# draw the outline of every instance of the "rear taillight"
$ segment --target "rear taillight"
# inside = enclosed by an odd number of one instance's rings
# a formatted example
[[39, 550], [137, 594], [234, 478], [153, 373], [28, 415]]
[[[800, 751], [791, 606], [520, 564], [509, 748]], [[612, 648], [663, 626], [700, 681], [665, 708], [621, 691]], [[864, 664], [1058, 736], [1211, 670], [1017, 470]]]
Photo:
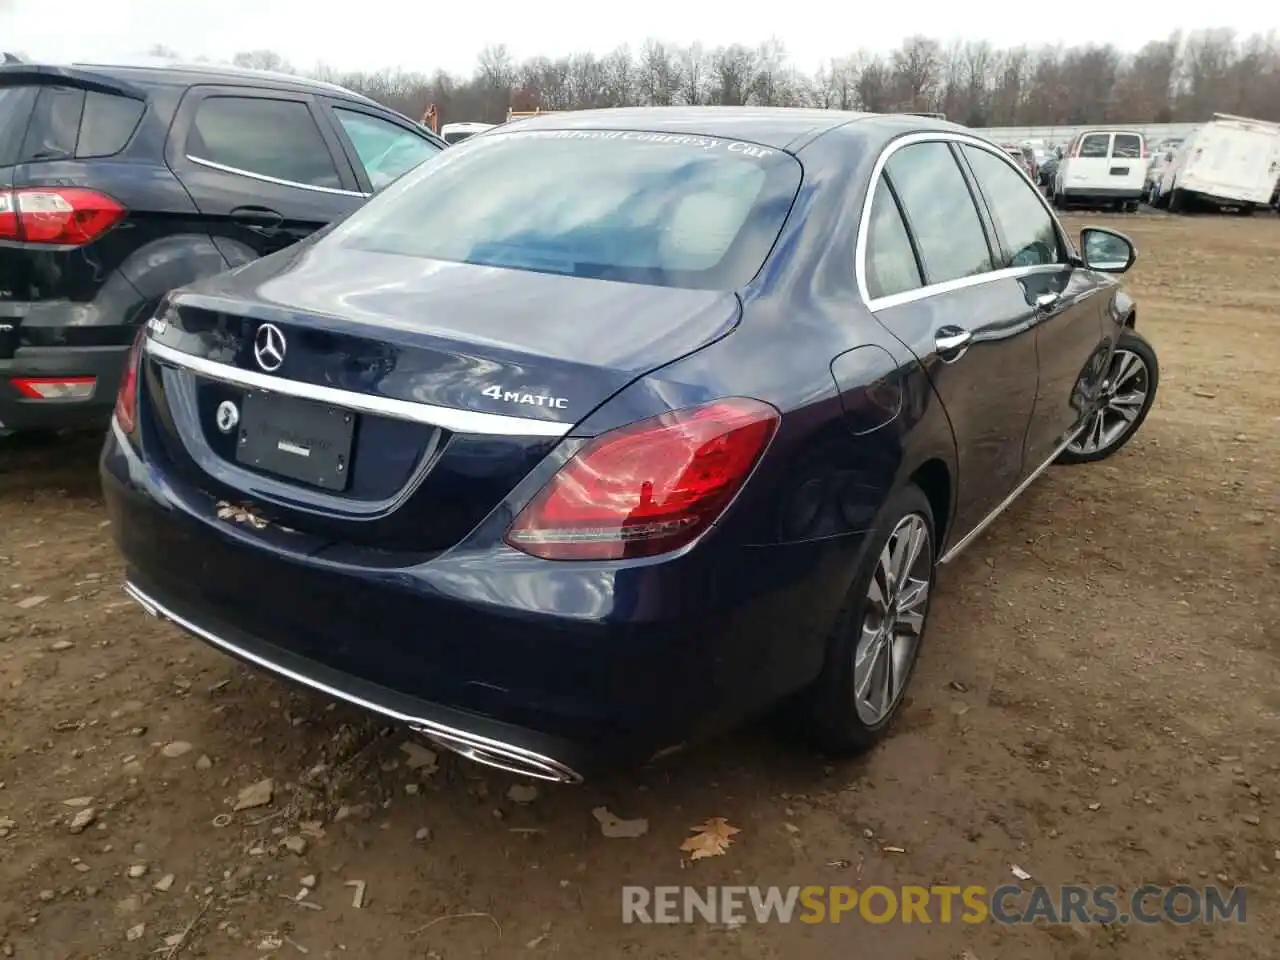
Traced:
[[91, 242], [119, 223], [128, 211], [112, 198], [92, 190], [70, 187], [36, 187], [0, 192], [0, 240], [37, 244], [77, 246]]
[[518, 516], [505, 538], [512, 547], [544, 559], [562, 560], [615, 559], [650, 556], [674, 550], [691, 542], [719, 518], [742, 487], [778, 427], [779, 411], [757, 400], [731, 398], [658, 416], [613, 430], [589, 441], [569, 460]]
[[133, 433], [136, 425], [136, 413], [142, 343], [147, 333], [144, 326], [138, 333], [129, 351], [116, 399], [114, 415], [117, 424], [126, 435]]
[[16, 377], [11, 380], [12, 384], [24, 398], [37, 400], [85, 400], [91, 398], [96, 388], [96, 378], [92, 376], [77, 376], [75, 377]]

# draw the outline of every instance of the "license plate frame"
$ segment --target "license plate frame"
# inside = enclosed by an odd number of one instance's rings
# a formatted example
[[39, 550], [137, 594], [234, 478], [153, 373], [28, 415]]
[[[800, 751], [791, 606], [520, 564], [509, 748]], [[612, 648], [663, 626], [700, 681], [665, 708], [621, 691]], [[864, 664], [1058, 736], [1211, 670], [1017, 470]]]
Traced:
[[332, 492], [345, 492], [349, 481], [357, 418], [352, 411], [307, 400], [264, 391], [246, 391], [242, 400], [235, 456], [237, 463]]

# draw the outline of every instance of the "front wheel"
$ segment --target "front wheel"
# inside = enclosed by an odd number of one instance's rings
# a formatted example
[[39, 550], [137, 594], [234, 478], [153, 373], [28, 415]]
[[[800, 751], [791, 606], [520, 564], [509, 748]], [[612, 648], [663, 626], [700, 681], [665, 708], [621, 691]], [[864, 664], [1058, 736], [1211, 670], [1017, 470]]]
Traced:
[[929, 500], [917, 486], [909, 484], [890, 496], [873, 531], [828, 645], [826, 665], [806, 705], [811, 736], [821, 748], [840, 753], [862, 752], [882, 738], [901, 705], [923, 641], [935, 569], [936, 551], [934, 519]]
[[1127, 329], [1121, 334], [1093, 411], [1076, 437], [1057, 459], [1060, 464], [1076, 464], [1100, 461], [1116, 453], [1134, 436], [1144, 421], [1155, 399], [1159, 377], [1158, 359], [1155, 352], [1145, 339]]

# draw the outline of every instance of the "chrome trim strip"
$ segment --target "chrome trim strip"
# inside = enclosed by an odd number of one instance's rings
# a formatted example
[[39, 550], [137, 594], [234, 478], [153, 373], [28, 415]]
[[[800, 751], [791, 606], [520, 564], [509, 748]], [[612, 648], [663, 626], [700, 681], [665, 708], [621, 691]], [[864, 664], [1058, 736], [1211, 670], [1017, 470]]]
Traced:
[[974, 135], [938, 130], [909, 134], [891, 142], [881, 153], [873, 166], [859, 221], [855, 255], [857, 285], [860, 297], [869, 310], [875, 311], [990, 282], [1061, 270], [1065, 264], [1053, 264], [1008, 268], [930, 285], [880, 298], [872, 298], [866, 285], [868, 228], [876, 186], [887, 162], [896, 151], [910, 145], [923, 142], [953, 142], [975, 147], [998, 157], [1027, 183], [1064, 237], [1066, 233], [1052, 208], [1026, 173], [993, 143]]
[[407, 715], [369, 702], [283, 667], [233, 644], [167, 609], [131, 582], [125, 581], [124, 591], [150, 615], [169, 621], [218, 649], [299, 684], [405, 725], [443, 747], [483, 764], [534, 778], [561, 783], [581, 783], [582, 776], [561, 762], [515, 745], [498, 741], [433, 721]]
[[195, 356], [160, 343], [149, 336], [145, 341], [145, 352], [161, 361], [190, 370], [202, 376], [239, 386], [315, 401], [356, 411], [443, 428], [457, 433], [514, 436], [562, 437], [572, 428], [571, 424], [499, 414], [471, 411], [360, 393], [268, 375]]
[[184, 158], [193, 163], [222, 172], [272, 184], [332, 195], [355, 197], [365, 199], [373, 195], [368, 193], [337, 188], [330, 188], [291, 181], [233, 167], [187, 154]]
[[1053, 452], [1050, 457], [1019, 483], [1017, 487], [968, 533], [947, 550], [937, 562], [939, 566], [947, 564], [965, 549], [1031, 485], [1084, 430], [1083, 424], [1072, 432]]

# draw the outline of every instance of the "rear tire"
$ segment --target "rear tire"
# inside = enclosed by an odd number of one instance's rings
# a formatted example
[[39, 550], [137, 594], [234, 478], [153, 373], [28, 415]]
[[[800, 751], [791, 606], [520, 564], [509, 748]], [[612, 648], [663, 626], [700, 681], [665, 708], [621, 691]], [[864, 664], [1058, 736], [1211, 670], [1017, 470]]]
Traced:
[[1168, 208], [1171, 213], [1182, 213], [1186, 211], [1187, 199], [1185, 192], [1175, 187], [1169, 194], [1168, 203]]
[[909, 483], [891, 495], [881, 510], [828, 643], [826, 664], [806, 703], [808, 737], [826, 751], [844, 754], [866, 751], [884, 736], [901, 706], [923, 642], [936, 563], [935, 523], [929, 500], [918, 486]]
[[1138, 431], [1147, 417], [1155, 398], [1159, 382], [1159, 365], [1156, 353], [1143, 337], [1127, 329], [1120, 335], [1105, 381], [1107, 385], [1081, 433], [1057, 458], [1057, 463], [1067, 465], [1096, 462], [1108, 458], [1120, 450]]

